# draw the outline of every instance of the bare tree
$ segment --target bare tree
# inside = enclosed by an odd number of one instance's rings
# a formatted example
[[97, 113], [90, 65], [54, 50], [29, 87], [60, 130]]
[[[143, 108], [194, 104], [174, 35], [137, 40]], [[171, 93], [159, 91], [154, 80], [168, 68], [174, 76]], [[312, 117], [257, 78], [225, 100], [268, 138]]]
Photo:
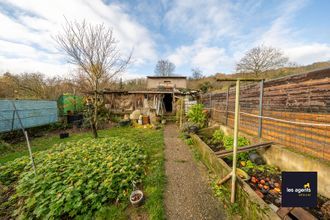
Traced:
[[174, 64], [168, 60], [159, 60], [156, 65], [154, 73], [159, 76], [169, 76], [173, 75], [173, 73], [175, 69], [175, 64]]
[[8, 72], [1, 76], [0, 77], [0, 98], [6, 98], [29, 99], [45, 99], [56, 100], [59, 96], [65, 92], [71, 91], [74, 89], [75, 85], [67, 79], [63, 79], [56, 77], [51, 78], [47, 78], [41, 73], [30, 73], [12, 74]]
[[284, 56], [282, 52], [279, 49], [262, 45], [257, 47], [250, 49], [239, 62], [236, 66], [236, 70], [239, 72], [246, 72], [246, 73], [250, 72], [254, 73], [256, 77], [260, 77], [259, 76], [260, 73], [267, 70], [274, 69], [282, 67], [288, 62], [288, 58]]
[[63, 26], [63, 32], [58, 34], [55, 39], [60, 47], [66, 54], [68, 58], [68, 62], [77, 65], [82, 71], [84, 79], [90, 86], [93, 92], [92, 111], [93, 113], [90, 118], [90, 122], [94, 138], [98, 138], [97, 129], [99, 103], [102, 87], [101, 82], [106, 79], [108, 80], [114, 78], [117, 74], [121, 73], [125, 70], [131, 59], [131, 54], [127, 57], [123, 58], [118, 47], [118, 41], [114, 38], [112, 29], [107, 27], [103, 24], [97, 25], [87, 24], [86, 21], [80, 22], [70, 22], [66, 20], [66, 22]]
[[199, 79], [203, 78], [203, 76], [202, 71], [198, 68], [195, 68], [191, 69], [192, 74], [192, 78], [195, 79]]

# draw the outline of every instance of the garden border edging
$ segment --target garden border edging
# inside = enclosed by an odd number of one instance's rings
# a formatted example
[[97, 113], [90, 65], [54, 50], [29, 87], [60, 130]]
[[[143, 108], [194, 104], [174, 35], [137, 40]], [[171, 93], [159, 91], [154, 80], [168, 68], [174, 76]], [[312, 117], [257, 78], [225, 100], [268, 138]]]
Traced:
[[[240, 207], [245, 207], [241, 209], [244, 215], [248, 219], [280, 219], [278, 215], [273, 211], [270, 208], [262, 199], [258, 197], [256, 193], [251, 189], [249, 185], [237, 177], [236, 196], [236, 201]], [[193, 146], [197, 148], [201, 156], [201, 159], [206, 166], [210, 169], [221, 179], [231, 172], [231, 168], [221, 159], [216, 157], [216, 156], [206, 143], [204, 143], [195, 133], [190, 135], [193, 140]], [[224, 186], [230, 190], [230, 184], [228, 181]]]

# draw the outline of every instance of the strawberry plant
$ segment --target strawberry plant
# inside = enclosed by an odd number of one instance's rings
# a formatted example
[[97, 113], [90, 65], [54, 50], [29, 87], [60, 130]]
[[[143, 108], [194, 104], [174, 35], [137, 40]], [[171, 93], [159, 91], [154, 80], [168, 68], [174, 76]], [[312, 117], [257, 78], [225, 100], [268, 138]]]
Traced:
[[13, 215], [17, 218], [49, 218], [53, 219], [68, 218], [75, 218], [81, 216], [92, 218], [96, 212], [100, 210], [104, 205], [127, 199], [132, 188], [132, 182], [141, 183], [144, 176], [147, 156], [143, 148], [125, 139], [113, 138], [104, 138], [96, 139], [87, 138], [80, 140], [58, 145], [49, 150], [41, 152], [35, 154], [35, 160], [37, 168], [37, 175], [35, 176], [30, 166], [28, 157], [22, 157], [6, 164], [0, 167], [0, 183], [7, 185], [17, 180], [16, 193], [11, 197], [11, 201], [16, 201], [16, 210]]

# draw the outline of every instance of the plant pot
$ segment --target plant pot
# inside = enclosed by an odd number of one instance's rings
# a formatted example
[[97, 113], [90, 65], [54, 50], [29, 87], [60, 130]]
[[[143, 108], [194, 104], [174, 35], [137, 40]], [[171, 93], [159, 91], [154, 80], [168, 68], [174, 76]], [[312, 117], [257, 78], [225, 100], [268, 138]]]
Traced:
[[144, 198], [143, 192], [140, 190], [136, 190], [132, 192], [130, 196], [130, 201], [133, 206], [136, 207], [140, 206], [143, 202]]
[[63, 132], [61, 133], [60, 134], [60, 139], [68, 138], [69, 137], [69, 133], [67, 132]]
[[142, 116], [142, 124], [144, 125], [149, 124], [149, 116], [144, 116], [146, 115]]

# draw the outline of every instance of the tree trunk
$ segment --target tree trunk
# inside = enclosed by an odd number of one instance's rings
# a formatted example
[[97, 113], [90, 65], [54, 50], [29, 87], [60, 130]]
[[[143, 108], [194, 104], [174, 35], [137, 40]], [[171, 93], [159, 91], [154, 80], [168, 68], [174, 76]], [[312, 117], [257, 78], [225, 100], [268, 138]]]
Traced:
[[94, 110], [93, 115], [91, 120], [92, 122], [92, 129], [93, 137], [96, 138], [98, 137], [97, 129], [98, 109], [98, 105], [97, 101], [98, 103], [97, 97], [98, 99], [97, 90], [95, 90], [94, 95]]
[[97, 127], [96, 129], [96, 124], [93, 122], [91, 126], [92, 126], [92, 133], [94, 138], [98, 138]]

